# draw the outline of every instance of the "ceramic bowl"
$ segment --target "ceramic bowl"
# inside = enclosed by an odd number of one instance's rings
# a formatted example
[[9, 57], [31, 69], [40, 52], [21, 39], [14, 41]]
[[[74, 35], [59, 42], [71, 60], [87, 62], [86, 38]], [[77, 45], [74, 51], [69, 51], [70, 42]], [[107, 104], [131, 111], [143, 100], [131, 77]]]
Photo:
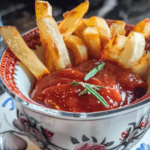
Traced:
[[[57, 150], [121, 150], [128, 149], [132, 148], [135, 144], [137, 144], [147, 131], [150, 126], [150, 93], [148, 93], [140, 99], [130, 105], [120, 108], [114, 110], [98, 112], [90, 113], [74, 113], [55, 110], [47, 108], [38, 104], [30, 99], [29, 94], [32, 85], [31, 84], [29, 78], [24, 71], [18, 64], [18, 60], [8, 47], [3, 53], [1, 57], [0, 72], [1, 79], [3, 89], [14, 98], [17, 110], [17, 116], [20, 123], [27, 137], [36, 144], [42, 149]], [[35, 49], [41, 45], [39, 38], [39, 33], [37, 28], [36, 28], [23, 35], [24, 40], [31, 49]], [[126, 24], [126, 35], [134, 26]], [[150, 39], [147, 37], [147, 42], [146, 49], [149, 49]], [[107, 21], [108, 25], [111, 21]]]

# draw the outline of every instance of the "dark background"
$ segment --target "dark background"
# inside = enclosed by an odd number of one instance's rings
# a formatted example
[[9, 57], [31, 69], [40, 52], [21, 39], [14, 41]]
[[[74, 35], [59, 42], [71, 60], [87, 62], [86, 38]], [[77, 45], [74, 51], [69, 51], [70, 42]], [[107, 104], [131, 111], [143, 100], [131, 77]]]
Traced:
[[[85, 16], [85, 17], [96, 16], [94, 15], [99, 16], [108, 19], [123, 20], [127, 23], [135, 25], [136, 24], [145, 18], [150, 18], [150, 0], [89, 0], [90, 4], [90, 8], [88, 12]], [[35, 0], [0, 0], [0, 19], [2, 19], [3, 25], [11, 25], [16, 26], [16, 27], [19, 31], [21, 34], [35, 27], [36, 27], [35, 9], [34, 4]], [[50, 3], [53, 7], [53, 17], [58, 21], [62, 19], [62, 14], [66, 11], [70, 10], [85, 0], [49, 0]], [[3, 92], [1, 88], [0, 89], [0, 94]]]
[[[89, 0], [90, 4], [90, 8], [88, 12], [85, 17], [88, 17], [93, 15], [97, 15], [104, 18], [109, 19], [115, 19], [124, 20], [128, 23], [135, 24], [145, 18], [150, 18], [150, 0]], [[5, 25], [12, 25], [16, 26], [20, 33], [23, 33], [32, 28], [36, 27], [35, 15], [34, 4], [34, 0], [0, 0], [0, 14], [2, 18], [4, 26]], [[53, 7], [53, 17], [58, 21], [62, 19], [62, 15], [64, 12], [73, 8], [85, 0], [49, 0], [50, 3]]]

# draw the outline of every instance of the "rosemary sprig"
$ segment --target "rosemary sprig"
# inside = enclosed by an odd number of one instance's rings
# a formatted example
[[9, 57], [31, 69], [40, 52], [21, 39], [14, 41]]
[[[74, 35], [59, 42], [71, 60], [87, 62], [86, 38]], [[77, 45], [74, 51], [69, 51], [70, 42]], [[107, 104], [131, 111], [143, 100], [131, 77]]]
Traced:
[[89, 90], [85, 89], [83, 91], [79, 93], [79, 95], [83, 95], [89, 92], [87, 91]]
[[108, 108], [109, 107], [108, 103], [104, 100], [102, 96], [98, 95], [100, 94], [98, 93], [91, 87], [87, 84], [86, 84], [85, 88], [93, 95], [106, 107]]
[[104, 67], [105, 63], [103, 63], [94, 68], [88, 73], [86, 75], [84, 79], [86, 81], [90, 79], [92, 77], [99, 71]]
[[73, 82], [69, 84], [72, 85], [79, 85], [79, 84], [83, 86], [85, 88], [81, 93], [80, 91], [79, 95], [87, 94], [85, 93], [90, 93], [96, 97], [104, 106], [108, 108], [109, 106], [105, 100], [104, 100], [102, 96], [98, 95], [100, 94], [95, 91], [98, 90], [99, 90], [103, 87], [101, 86], [95, 85], [87, 83], [79, 82]]
[[[70, 83], [70, 85], [82, 85], [84, 88], [86, 85], [87, 84], [95, 90], [99, 90], [104, 87], [102, 87], [102, 86], [90, 84], [88, 83], [79, 82], [73, 81], [75, 82]], [[88, 90], [84, 89], [86, 90], [83, 90], [83, 91], [78, 94], [81, 95], [88, 93]]]

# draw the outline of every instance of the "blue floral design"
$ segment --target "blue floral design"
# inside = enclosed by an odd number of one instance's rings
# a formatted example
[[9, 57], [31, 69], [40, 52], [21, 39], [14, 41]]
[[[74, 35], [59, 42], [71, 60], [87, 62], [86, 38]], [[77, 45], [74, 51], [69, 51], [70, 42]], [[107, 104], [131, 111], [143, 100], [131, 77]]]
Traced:
[[7, 104], [10, 100], [11, 102], [11, 106], [10, 110], [14, 110], [15, 108], [15, 104], [13, 98], [9, 97], [11, 98], [7, 98], [3, 103], [2, 106], [5, 107], [6, 107]]
[[138, 150], [150, 150], [150, 145], [147, 144], [147, 145], [144, 143], [143, 142], [140, 146], [140, 148], [135, 149]]

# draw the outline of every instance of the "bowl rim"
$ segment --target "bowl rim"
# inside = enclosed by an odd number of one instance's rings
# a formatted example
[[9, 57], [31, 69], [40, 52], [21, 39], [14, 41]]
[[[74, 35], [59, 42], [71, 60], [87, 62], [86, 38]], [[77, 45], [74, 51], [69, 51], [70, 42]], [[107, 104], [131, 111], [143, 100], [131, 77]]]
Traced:
[[[120, 116], [121, 114], [125, 114], [141, 109], [139, 108], [143, 108], [145, 105], [146, 107], [149, 102], [150, 104], [150, 92], [143, 96], [142, 98], [146, 96], [147, 97], [142, 100], [138, 99], [138, 101], [137, 103], [133, 103], [120, 108], [115, 109], [106, 111], [102, 111], [87, 113], [79, 113], [69, 112], [57, 110], [52, 109], [44, 107], [35, 102], [32, 104], [21, 98], [13, 93], [5, 84], [1, 76], [0, 77], [0, 85], [5, 91], [6, 92], [15, 100], [16, 100], [21, 104], [30, 110], [32, 110], [32, 111], [44, 114], [47, 116], [50, 116], [54, 118], [61, 118], [64, 120], [82, 120], [80, 121], [89, 120], [98, 120], [103, 118], [107, 118], [115, 116]], [[8, 48], [7, 46], [6, 48], [4, 48], [0, 56], [0, 67], [1, 69], [1, 65], [3, 57]], [[38, 27], [36, 27], [28, 31], [23, 34], [22, 35], [22, 36], [27, 34], [32, 31], [38, 29]], [[130, 24], [125, 24], [128, 25]]]

